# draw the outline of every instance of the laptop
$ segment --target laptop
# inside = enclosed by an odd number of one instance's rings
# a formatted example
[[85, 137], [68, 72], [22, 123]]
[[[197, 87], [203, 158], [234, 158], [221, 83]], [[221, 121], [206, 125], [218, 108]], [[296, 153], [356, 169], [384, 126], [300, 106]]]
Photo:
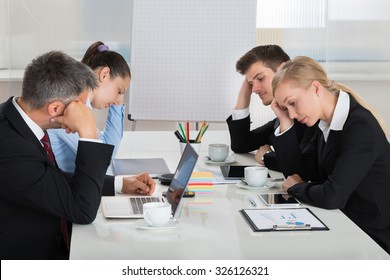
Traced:
[[188, 183], [197, 161], [198, 155], [189, 143], [187, 144], [183, 152], [165, 197], [151, 196], [129, 196], [111, 197], [103, 196], [101, 202], [103, 215], [107, 218], [143, 218], [143, 204], [149, 202], [167, 202], [171, 204], [172, 211], [172, 215], [175, 219], [175, 214], [179, 213], [178, 209]]

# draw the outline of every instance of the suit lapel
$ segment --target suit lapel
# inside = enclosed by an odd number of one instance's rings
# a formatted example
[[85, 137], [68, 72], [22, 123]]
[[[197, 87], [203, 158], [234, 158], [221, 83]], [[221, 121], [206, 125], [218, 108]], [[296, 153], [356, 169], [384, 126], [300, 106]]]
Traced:
[[323, 145], [321, 149], [320, 148], [321, 143], [318, 144], [319, 150], [318, 148], [319, 169], [321, 176], [325, 178], [326, 177], [328, 176], [329, 168], [329, 160], [333, 161], [331, 160], [333, 159], [329, 159], [334, 151], [338, 145], [336, 144], [340, 141], [338, 140], [342, 133], [342, 131], [335, 131], [331, 130], [330, 132], [326, 143], [325, 144], [323, 136], [322, 134], [322, 139], [320, 139], [320, 143], [322, 141]]
[[[328, 137], [326, 144], [325, 142], [323, 148], [319, 149], [319, 163], [322, 168], [322, 166], [327, 158], [332, 152], [338, 144], [337, 144], [342, 133], [342, 130], [339, 131], [331, 130]], [[357, 104], [354, 98], [350, 95], [350, 108], [347, 119], [349, 118], [351, 113], [357, 106]], [[322, 141], [323, 139], [323, 133], [321, 133], [322, 137]]]
[[318, 162], [319, 172], [321, 177], [324, 177], [323, 166], [324, 159], [323, 158], [324, 153], [323, 153], [325, 146], [324, 136], [321, 130], [319, 130], [317, 147], [319, 148], [317, 149], [318, 155]]
[[26, 139], [35, 146], [43, 153], [48, 157], [41, 143], [37, 138], [30, 128], [28, 126], [24, 120], [15, 107], [12, 103], [12, 98], [14, 97], [10, 97], [4, 105], [4, 109], [3, 111], [9, 122], [14, 128], [16, 132], [20, 134], [22, 137]]

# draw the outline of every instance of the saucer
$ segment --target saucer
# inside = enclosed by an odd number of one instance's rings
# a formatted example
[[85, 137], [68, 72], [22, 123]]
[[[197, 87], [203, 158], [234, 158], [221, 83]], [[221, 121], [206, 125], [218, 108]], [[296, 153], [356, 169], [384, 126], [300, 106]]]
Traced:
[[241, 188], [251, 190], [257, 190], [273, 188], [273, 187], [277, 186], [277, 182], [273, 182], [267, 181], [263, 186], [257, 187], [253, 187], [248, 185], [245, 181], [242, 181], [236, 184], [236, 185]]
[[232, 154], [230, 157], [229, 155], [225, 161], [213, 161], [209, 158], [211, 157], [206, 156], [205, 158], [205, 162], [206, 164], [215, 165], [231, 164], [233, 163], [237, 160], [235, 158]]
[[136, 224], [136, 228], [138, 229], [147, 230], [163, 230], [174, 229], [179, 227], [179, 223], [177, 220], [171, 219], [166, 225], [162, 226], [155, 226], [155, 227], [148, 225], [144, 219], [139, 219], [141, 220], [137, 220]]

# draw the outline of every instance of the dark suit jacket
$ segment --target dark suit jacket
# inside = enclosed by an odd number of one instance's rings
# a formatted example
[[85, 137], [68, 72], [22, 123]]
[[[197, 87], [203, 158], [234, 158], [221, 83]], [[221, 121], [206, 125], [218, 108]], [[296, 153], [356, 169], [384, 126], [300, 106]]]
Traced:
[[67, 258], [67, 252], [63, 250], [63, 240], [60, 235], [60, 217], [72, 223], [86, 224], [90, 223], [95, 219], [100, 202], [104, 183], [105, 185], [105, 194], [114, 194], [113, 177], [106, 177], [106, 171], [111, 159], [113, 146], [105, 144], [81, 141], [79, 145], [74, 176], [66, 176], [50, 161], [40, 142], [27, 125], [10, 100], [0, 105], [0, 255], [0, 259], [46, 259]]
[[[279, 126], [279, 122], [277, 118], [255, 129], [250, 130], [250, 116], [243, 119], [233, 121], [231, 115], [226, 121], [228, 125], [231, 139], [231, 149], [236, 153], [247, 153], [256, 150], [261, 146], [266, 145], [264, 144], [272, 145], [275, 137], [274, 134], [275, 129]], [[298, 141], [301, 149], [304, 149], [307, 144], [313, 136], [313, 135], [316, 130], [316, 126], [310, 128], [295, 121], [295, 129]], [[276, 152], [276, 156], [270, 155], [275, 159], [272, 165], [279, 167], [278, 171], [282, 171], [286, 177], [297, 172], [295, 168], [291, 168], [291, 165], [285, 165], [278, 157]]]
[[290, 188], [288, 192], [303, 202], [319, 207], [329, 209], [340, 209], [353, 221], [382, 246], [386, 250], [390, 253], [390, 145], [377, 121], [370, 112], [361, 107], [350, 95], [350, 111], [342, 131], [330, 131], [327, 142], [323, 142], [323, 133], [319, 129], [304, 152], [300, 151], [294, 128], [290, 130], [285, 134], [277, 138], [274, 144], [277, 148], [279, 158], [292, 165], [299, 166], [298, 174], [311, 183], [301, 183]]

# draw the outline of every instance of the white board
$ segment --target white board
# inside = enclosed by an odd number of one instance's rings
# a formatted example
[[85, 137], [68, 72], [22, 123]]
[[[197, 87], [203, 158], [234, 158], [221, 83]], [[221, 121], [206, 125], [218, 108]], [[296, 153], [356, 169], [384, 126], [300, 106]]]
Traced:
[[255, 46], [256, 16], [256, 0], [133, 0], [133, 11], [131, 61], [132, 80], [130, 85], [129, 112], [133, 120], [166, 120], [177, 121], [181, 120], [198, 121], [224, 121], [230, 115], [235, 103], [243, 77], [235, 71], [235, 63], [242, 55]]

